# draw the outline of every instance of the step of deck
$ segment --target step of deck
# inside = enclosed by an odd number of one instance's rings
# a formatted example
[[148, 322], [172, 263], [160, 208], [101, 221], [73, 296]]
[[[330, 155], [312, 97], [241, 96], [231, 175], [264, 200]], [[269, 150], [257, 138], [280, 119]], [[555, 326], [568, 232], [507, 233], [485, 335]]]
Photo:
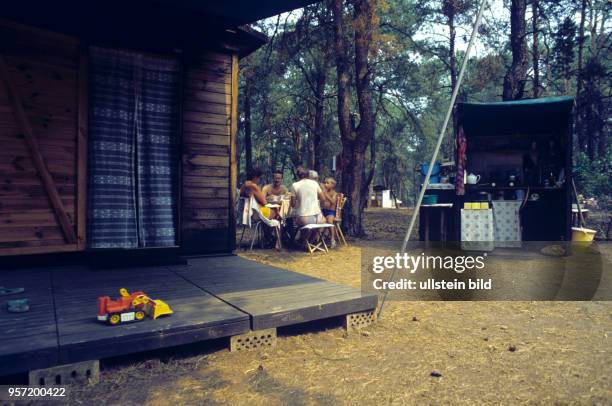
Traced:
[[179, 266], [171, 268], [179, 275], [238, 309], [251, 315], [251, 330], [257, 330], [279, 327], [375, 309], [377, 302], [377, 295], [365, 295], [358, 289], [259, 263], [235, 256], [193, 259], [185, 266]]

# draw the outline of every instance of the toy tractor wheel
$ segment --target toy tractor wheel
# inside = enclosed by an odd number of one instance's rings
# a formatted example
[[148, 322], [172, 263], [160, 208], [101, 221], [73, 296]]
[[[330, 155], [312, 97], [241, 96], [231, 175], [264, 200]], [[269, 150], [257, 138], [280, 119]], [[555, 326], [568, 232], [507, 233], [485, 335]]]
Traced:
[[110, 325], [115, 325], [119, 324], [121, 320], [121, 316], [118, 314], [112, 314], [111, 316], [110, 314], [108, 321]]
[[144, 319], [145, 317], [145, 313], [142, 311], [136, 311], [135, 314], [135, 320], [139, 321]]

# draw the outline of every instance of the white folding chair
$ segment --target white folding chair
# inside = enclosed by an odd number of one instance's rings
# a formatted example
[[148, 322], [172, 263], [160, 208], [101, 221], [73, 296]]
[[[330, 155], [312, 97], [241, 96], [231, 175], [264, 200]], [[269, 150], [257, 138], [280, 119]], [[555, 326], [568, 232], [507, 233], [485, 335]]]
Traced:
[[[317, 233], [317, 239], [313, 242], [310, 241], [310, 238], [305, 238], [309, 252], [312, 254], [316, 251], [329, 252], [327, 245], [322, 237], [321, 233]], [[333, 224], [325, 223], [320, 224], [308, 224], [300, 228], [300, 234], [306, 231], [310, 234], [311, 231], [315, 230], [319, 231], [332, 228], [335, 226]]]
[[251, 228], [250, 216], [246, 215], [247, 211], [250, 212], [250, 209], [248, 203], [249, 199], [244, 197], [240, 197], [237, 201], [236, 214], [237, 226], [242, 226], [242, 231], [240, 239], [237, 245], [240, 248], [245, 232], [246, 228]]
[[259, 205], [253, 196], [247, 197], [241, 197], [239, 203], [239, 208], [238, 212], [239, 216], [239, 224], [243, 225], [243, 229], [239, 244], [239, 246], [242, 241], [244, 234], [246, 228], [254, 228], [249, 250], [252, 250], [256, 240], [259, 240], [261, 246], [263, 249], [264, 234], [262, 226], [274, 227], [279, 243], [281, 232], [280, 234], [281, 225], [279, 220], [269, 219], [262, 213]]
[[269, 227], [274, 228], [279, 245], [281, 241], [281, 224], [279, 220], [273, 219], [269, 219], [263, 215], [258, 204], [253, 209], [253, 216], [256, 221], [255, 232], [254, 238], [251, 242], [251, 246], [250, 249], [252, 250], [254, 244], [255, 238], [259, 239], [261, 247], [263, 248], [264, 234], [262, 224]]

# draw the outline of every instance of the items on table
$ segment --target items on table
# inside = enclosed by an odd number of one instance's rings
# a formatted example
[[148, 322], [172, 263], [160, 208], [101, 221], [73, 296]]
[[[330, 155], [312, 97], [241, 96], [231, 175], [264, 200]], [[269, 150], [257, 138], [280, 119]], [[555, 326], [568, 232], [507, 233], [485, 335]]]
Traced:
[[489, 209], [489, 202], [464, 202], [464, 209], [467, 210], [485, 210]]

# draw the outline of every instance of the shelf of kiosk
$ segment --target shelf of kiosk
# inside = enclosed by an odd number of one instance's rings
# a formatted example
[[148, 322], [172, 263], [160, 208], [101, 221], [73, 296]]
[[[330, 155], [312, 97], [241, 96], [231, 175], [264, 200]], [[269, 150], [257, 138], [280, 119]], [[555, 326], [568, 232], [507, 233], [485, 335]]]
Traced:
[[524, 190], [528, 189], [531, 191], [556, 191], [565, 190], [565, 185], [559, 186], [552, 186], [554, 187], [548, 186], [549, 187], [543, 186], [511, 186], [513, 187], [507, 186], [494, 186], [478, 185], [466, 184], [466, 190]]
[[447, 183], [436, 183], [432, 184], [429, 184], [426, 190], [426, 195], [434, 195], [438, 196], [437, 203], [442, 203], [446, 204], [451, 203], [455, 203], [455, 190], [454, 185]]
[[[567, 202], [564, 196], [567, 190], [565, 185], [558, 187], [533, 186], [528, 188], [531, 197], [535, 192], [539, 195], [536, 201], [529, 197], [520, 211], [520, 221], [522, 229], [522, 241], [562, 241], [567, 239], [567, 226], [566, 222]], [[469, 201], [474, 198], [477, 192], [482, 191], [492, 192], [493, 196], [492, 204], [494, 207], [496, 202], [495, 197], [495, 191], [512, 193], [514, 191], [521, 190], [526, 191], [527, 186], [502, 187], [496, 186], [497, 187], [474, 185], [466, 185], [466, 194], [462, 200]]]

